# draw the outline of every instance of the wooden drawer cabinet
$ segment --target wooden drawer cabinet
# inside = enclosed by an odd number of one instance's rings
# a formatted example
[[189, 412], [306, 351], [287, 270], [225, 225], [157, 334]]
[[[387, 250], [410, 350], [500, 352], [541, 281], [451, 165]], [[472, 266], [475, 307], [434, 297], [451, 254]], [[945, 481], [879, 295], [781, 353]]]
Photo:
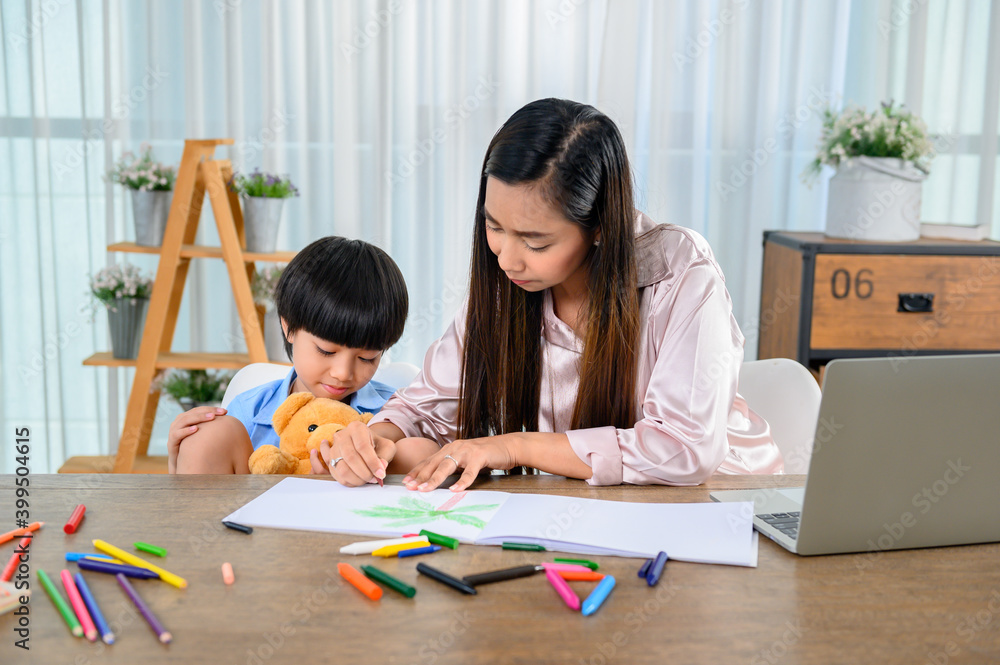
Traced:
[[992, 241], [968, 242], [923, 239], [902, 244], [829, 239], [822, 234], [765, 231], [758, 358], [785, 357], [795, 359], [813, 369], [839, 357], [898, 356], [1000, 351], [1000, 243]]

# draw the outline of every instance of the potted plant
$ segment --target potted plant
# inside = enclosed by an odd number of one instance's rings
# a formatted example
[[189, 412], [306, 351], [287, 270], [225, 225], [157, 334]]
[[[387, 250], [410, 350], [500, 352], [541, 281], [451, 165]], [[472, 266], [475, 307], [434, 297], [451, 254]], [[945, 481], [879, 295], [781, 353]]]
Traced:
[[182, 408], [186, 411], [197, 406], [216, 406], [221, 403], [227, 387], [232, 377], [231, 373], [223, 372], [212, 373], [203, 369], [181, 370], [174, 369], [167, 372], [159, 381], [159, 388], [161, 392], [165, 392], [178, 402]]
[[277, 236], [284, 200], [299, 195], [298, 189], [293, 185], [289, 177], [266, 173], [257, 169], [250, 175], [235, 173], [230, 182], [230, 186], [239, 196], [243, 204], [244, 226], [247, 252], [267, 253], [275, 251]]
[[148, 144], [141, 144], [139, 157], [130, 152], [125, 152], [108, 175], [113, 182], [122, 185], [131, 191], [133, 214], [137, 244], [149, 246], [161, 246], [169, 213], [176, 174], [173, 166], [167, 166], [153, 160], [152, 147]]
[[145, 318], [152, 287], [152, 279], [142, 274], [138, 267], [128, 263], [107, 266], [90, 279], [90, 291], [96, 306], [102, 306], [107, 309], [112, 345], [113, 358], [126, 359], [133, 359], [137, 357], [141, 341]]
[[280, 362], [287, 362], [287, 357], [284, 347], [284, 340], [279, 318], [274, 303], [274, 294], [279, 279], [285, 267], [285, 264], [274, 264], [255, 273], [251, 286], [254, 300], [259, 312], [263, 312], [261, 316], [267, 353], [269, 360]]
[[924, 120], [889, 101], [871, 113], [853, 105], [838, 113], [828, 109], [825, 113], [817, 157], [806, 169], [806, 177], [817, 178], [826, 164], [837, 169], [830, 182], [825, 234], [832, 237], [884, 241], [905, 241], [918, 239], [920, 232], [920, 211], [922, 183], [929, 173], [929, 164], [934, 152]]

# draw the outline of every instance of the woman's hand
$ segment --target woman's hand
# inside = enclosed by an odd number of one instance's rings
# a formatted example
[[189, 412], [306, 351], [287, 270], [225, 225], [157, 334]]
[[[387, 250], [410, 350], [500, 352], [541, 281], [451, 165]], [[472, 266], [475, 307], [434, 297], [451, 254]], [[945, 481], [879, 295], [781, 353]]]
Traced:
[[168, 472], [173, 474], [176, 470], [176, 461], [180, 446], [184, 438], [198, 431], [198, 424], [214, 420], [218, 416], [226, 415], [227, 410], [220, 407], [207, 407], [203, 406], [191, 409], [177, 416], [169, 428], [167, 445], [168, 455]]
[[457, 492], [466, 489], [477, 477], [483, 468], [508, 470], [518, 465], [517, 456], [517, 435], [513, 434], [462, 440], [457, 440], [442, 447], [436, 452], [415, 466], [403, 480], [404, 485], [410, 490], [427, 491], [437, 488], [446, 478], [460, 469], [464, 469], [460, 478], [450, 489]]
[[313, 474], [330, 474], [336, 480], [347, 487], [354, 487], [385, 478], [387, 465], [395, 456], [396, 444], [390, 439], [376, 435], [362, 422], [356, 421], [334, 434], [332, 442], [322, 441], [319, 449], [309, 451]]

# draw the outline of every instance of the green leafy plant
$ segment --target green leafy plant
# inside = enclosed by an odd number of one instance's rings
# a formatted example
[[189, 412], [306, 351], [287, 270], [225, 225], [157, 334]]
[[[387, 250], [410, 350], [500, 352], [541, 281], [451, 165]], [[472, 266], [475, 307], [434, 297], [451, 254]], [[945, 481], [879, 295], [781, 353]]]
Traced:
[[265, 306], [270, 307], [273, 303], [274, 295], [277, 284], [285, 267], [285, 264], [274, 264], [255, 273], [251, 286], [253, 298], [256, 305]]
[[93, 298], [95, 307], [103, 306], [114, 311], [116, 300], [123, 298], [150, 298], [153, 280], [149, 277], [143, 274], [137, 266], [127, 263], [117, 264], [104, 268], [90, 278], [90, 292]]
[[236, 173], [231, 179], [229, 184], [232, 190], [241, 196], [272, 198], [287, 198], [299, 195], [299, 191], [292, 183], [289, 177], [266, 173], [256, 170], [249, 175]]
[[111, 181], [131, 189], [142, 191], [169, 191], [173, 189], [176, 175], [174, 167], [155, 162], [152, 155], [152, 147], [146, 143], [140, 145], [140, 154], [137, 158], [132, 152], [125, 152], [108, 175]]
[[386, 505], [351, 511], [362, 516], [394, 520], [383, 525], [389, 527], [402, 527], [431, 522], [441, 519], [449, 520], [461, 524], [481, 529], [485, 527], [486, 523], [483, 519], [466, 513], [476, 511], [490, 510], [495, 508], [500, 504], [485, 504], [462, 506], [443, 511], [437, 510], [432, 504], [420, 499], [409, 497], [400, 498], [397, 506]]
[[851, 106], [838, 113], [830, 109], [825, 110], [817, 157], [810, 164], [802, 175], [809, 181], [814, 181], [821, 174], [823, 165], [836, 167], [859, 156], [896, 158], [913, 162], [916, 167], [925, 172], [929, 172], [929, 165], [934, 153], [933, 145], [929, 139], [927, 126], [922, 119], [901, 107], [895, 107], [892, 101], [882, 104], [880, 109], [870, 112], [861, 107]]
[[199, 404], [220, 402], [233, 375], [227, 372], [218, 372], [214, 373], [201, 369], [191, 370], [170, 370], [160, 379], [158, 387], [161, 392], [165, 392], [183, 406], [187, 406], [187, 403]]

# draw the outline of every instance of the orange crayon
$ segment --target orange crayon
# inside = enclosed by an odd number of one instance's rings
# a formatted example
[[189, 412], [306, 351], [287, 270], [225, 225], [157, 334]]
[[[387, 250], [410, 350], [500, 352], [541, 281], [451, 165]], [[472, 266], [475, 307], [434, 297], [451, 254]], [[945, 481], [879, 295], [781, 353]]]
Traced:
[[346, 563], [338, 563], [338, 572], [351, 584], [372, 601], [376, 601], [380, 599], [382, 595], [382, 588], [372, 582], [359, 571], [351, 565]]
[[556, 571], [564, 580], [573, 581], [598, 581], [603, 580], [605, 576], [604, 574], [591, 571], [587, 572], [577, 571], [569, 571], [562, 570]]

